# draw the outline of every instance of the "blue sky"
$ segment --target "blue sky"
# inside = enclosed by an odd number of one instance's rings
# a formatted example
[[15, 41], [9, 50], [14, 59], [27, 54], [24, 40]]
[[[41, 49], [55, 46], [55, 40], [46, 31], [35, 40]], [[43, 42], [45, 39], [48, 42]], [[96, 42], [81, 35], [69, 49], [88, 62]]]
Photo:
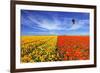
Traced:
[[[28, 10], [21, 10], [21, 35], [89, 35], [89, 25], [90, 27], [89, 20], [89, 13], [75, 12], [60, 12], [56, 11], [58, 12], [54, 11], [44, 11]], [[75, 24], [72, 23], [72, 19], [75, 19]]]

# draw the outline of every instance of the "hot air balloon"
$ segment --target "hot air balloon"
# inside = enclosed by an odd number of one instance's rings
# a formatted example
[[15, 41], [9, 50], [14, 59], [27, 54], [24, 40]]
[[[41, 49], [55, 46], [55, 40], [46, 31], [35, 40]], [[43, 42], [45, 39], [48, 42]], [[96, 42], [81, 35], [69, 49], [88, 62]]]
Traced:
[[75, 19], [72, 19], [72, 24], [75, 24]]

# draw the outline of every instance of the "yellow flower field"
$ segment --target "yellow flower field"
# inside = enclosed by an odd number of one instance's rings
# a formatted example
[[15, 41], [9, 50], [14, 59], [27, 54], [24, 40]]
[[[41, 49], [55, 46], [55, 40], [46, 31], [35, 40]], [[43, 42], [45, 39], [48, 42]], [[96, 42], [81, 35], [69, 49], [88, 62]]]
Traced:
[[55, 61], [59, 61], [60, 59], [59, 52], [58, 54], [57, 47], [57, 36], [21, 36], [21, 62], [23, 63], [27, 63], [42, 62]]

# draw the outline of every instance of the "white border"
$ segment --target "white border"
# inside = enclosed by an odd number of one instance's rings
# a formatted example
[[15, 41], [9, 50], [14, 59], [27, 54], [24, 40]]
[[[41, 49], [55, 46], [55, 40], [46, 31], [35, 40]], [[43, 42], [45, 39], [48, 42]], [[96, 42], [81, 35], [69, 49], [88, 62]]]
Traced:
[[[34, 68], [47, 67], [53, 67], [57, 66], [55, 67], [60, 66], [70, 66], [79, 65], [83, 65], [94, 64], [94, 16], [93, 18], [94, 14], [94, 13], [93, 9], [78, 8], [74, 8], [64, 7], [57, 7], [43, 6], [39, 6], [31, 5], [33, 6], [29, 5], [16, 5], [16, 50], [15, 48], [16, 52], [16, 69], [30, 68]], [[56, 11], [71, 12], [86, 12], [90, 13], [90, 60], [86, 60], [76, 61], [63, 61], [51, 62], [47, 62], [33, 63], [29, 63], [21, 64], [20, 61], [20, 11], [21, 9], [34, 10], [50, 11]], [[92, 38], [93, 40], [91, 40]]]

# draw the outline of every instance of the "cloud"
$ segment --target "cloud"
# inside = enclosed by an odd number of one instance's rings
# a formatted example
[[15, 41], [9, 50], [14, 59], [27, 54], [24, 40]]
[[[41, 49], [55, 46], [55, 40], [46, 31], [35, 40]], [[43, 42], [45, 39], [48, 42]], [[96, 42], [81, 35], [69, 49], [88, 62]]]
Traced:
[[[26, 14], [22, 16], [22, 23], [21, 21], [22, 25], [27, 25], [26, 27], [25, 28], [29, 27], [29, 30], [28, 31], [24, 31], [27, 30], [23, 28], [23, 31], [28, 34], [36, 34], [40, 35], [47, 34], [59, 34], [57, 35], [62, 34], [69, 34], [67, 33], [71, 34], [75, 32], [72, 31], [76, 31], [80, 29], [84, 29], [85, 27], [86, 31], [89, 27], [89, 19], [84, 19], [76, 18], [76, 23], [74, 24], [72, 24], [72, 20], [73, 18], [72, 17], [68, 17], [66, 16], [60, 17], [59, 14], [54, 16], [55, 15], [50, 15], [43, 13], [45, 14], [38, 14], [40, 15], [32, 13], [31, 13], [27, 11], [23, 13]], [[82, 32], [81, 30], [80, 33]]]
[[[31, 15], [28, 16], [28, 17], [30, 21], [34, 22], [35, 23], [39, 25], [37, 26], [41, 28], [42, 29], [52, 30], [50, 31], [55, 30], [76, 30], [82, 28], [84, 28], [85, 25], [89, 24], [89, 20], [77, 20], [79, 21], [75, 23], [77, 24], [72, 24], [71, 21], [72, 18], [63, 18], [63, 21], [60, 20], [55, 17], [53, 17], [53, 19], [51, 21], [47, 19], [43, 18], [44, 19], [41, 19], [34, 17]], [[39, 21], [40, 20], [42, 21]], [[31, 24], [31, 26], [32, 26], [32, 25]], [[34, 26], [33, 25], [33, 27], [34, 27]]]
[[[45, 28], [49, 30], [61, 30], [63, 28], [59, 26], [61, 25], [59, 22], [56, 18], [50, 21], [46, 20], [42, 20], [44, 21], [39, 25], [40, 27]], [[57, 23], [57, 21], [58, 21], [58, 22]]]
[[[51, 21], [46, 18], [42, 18], [36, 17], [30, 14], [27, 15], [29, 16], [27, 16], [30, 21], [37, 24], [37, 26], [48, 30], [60, 30], [61, 28], [59, 22], [56, 18], [51, 20]], [[34, 28], [34, 24], [31, 25], [32, 26], [33, 25]], [[40, 21], [39, 22], [39, 20], [40, 20]]]

